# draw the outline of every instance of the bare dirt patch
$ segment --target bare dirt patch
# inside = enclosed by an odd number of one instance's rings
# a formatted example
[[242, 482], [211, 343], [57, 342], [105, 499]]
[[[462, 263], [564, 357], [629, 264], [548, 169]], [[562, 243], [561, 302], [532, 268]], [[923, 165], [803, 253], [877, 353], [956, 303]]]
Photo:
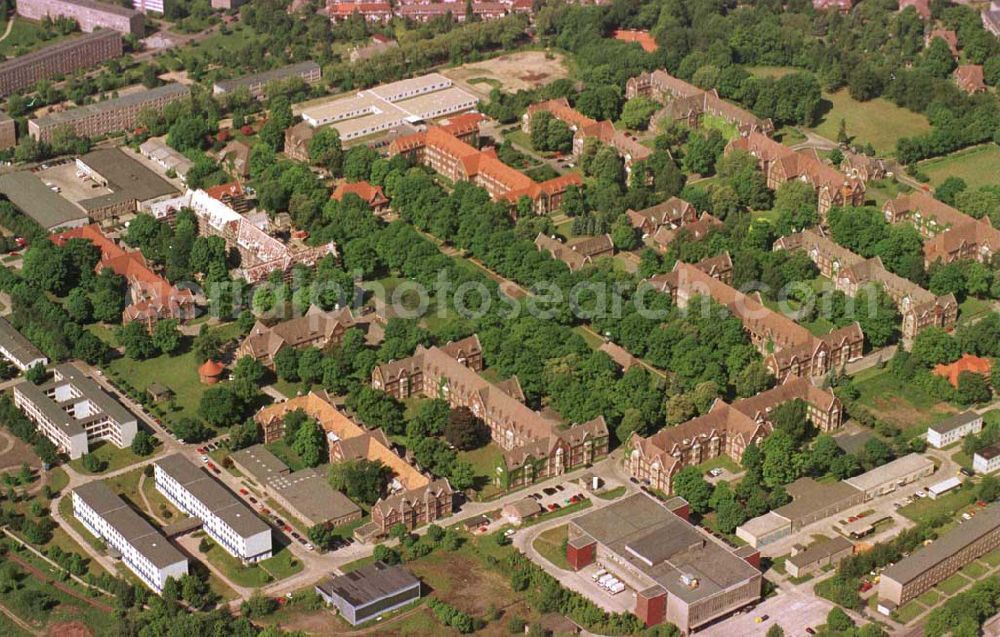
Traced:
[[442, 71], [443, 74], [477, 94], [486, 95], [495, 87], [511, 92], [536, 88], [568, 76], [568, 70], [561, 54], [550, 54], [550, 58], [538, 50], [511, 54]]
[[41, 462], [30, 447], [7, 431], [0, 432], [0, 471], [20, 468], [23, 462], [36, 469], [41, 468]]
[[48, 629], [47, 634], [51, 637], [93, 637], [93, 631], [82, 623], [77, 621], [70, 622], [59, 622], [51, 625]]

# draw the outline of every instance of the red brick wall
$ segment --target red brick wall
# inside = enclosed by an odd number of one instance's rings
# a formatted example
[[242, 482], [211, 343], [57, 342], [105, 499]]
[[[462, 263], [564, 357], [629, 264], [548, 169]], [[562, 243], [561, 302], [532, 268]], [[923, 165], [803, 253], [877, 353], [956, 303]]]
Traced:
[[666, 614], [666, 593], [664, 592], [653, 597], [646, 598], [640, 592], [636, 597], [635, 615], [643, 621], [647, 627], [657, 625], [664, 622]]
[[596, 550], [596, 542], [583, 547], [577, 548], [571, 545], [567, 545], [567, 549], [566, 556], [569, 563], [575, 570], [579, 570], [594, 562]]
[[682, 518], [686, 521], [690, 521], [689, 516], [690, 511], [689, 504], [685, 502], [684, 504], [672, 510], [672, 512]]

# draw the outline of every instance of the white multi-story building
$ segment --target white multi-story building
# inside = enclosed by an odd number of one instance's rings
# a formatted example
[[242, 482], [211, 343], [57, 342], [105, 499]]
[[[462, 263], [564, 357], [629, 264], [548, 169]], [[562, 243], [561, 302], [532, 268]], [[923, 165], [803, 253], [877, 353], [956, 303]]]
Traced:
[[973, 459], [973, 468], [976, 474], [987, 474], [992, 473], [1000, 469], [1000, 444], [995, 444], [982, 449], [975, 453]]
[[74, 460], [89, 452], [92, 441], [105, 440], [120, 448], [131, 445], [137, 430], [137, 420], [135, 416], [110, 396], [92, 379], [70, 364], [63, 364], [52, 368], [53, 379], [38, 386], [26, 380], [14, 385], [14, 403], [58, 449]]
[[939, 423], [929, 426], [927, 432], [927, 442], [932, 446], [939, 449], [950, 445], [970, 434], [977, 434], [981, 431], [983, 423], [983, 416], [973, 411], [967, 411], [951, 417]]
[[4, 318], [0, 317], [0, 355], [23, 372], [39, 364], [48, 365], [49, 359], [35, 346], [16, 329]]
[[272, 556], [272, 540], [270, 527], [256, 516], [240, 499], [179, 453], [175, 453], [154, 461], [154, 478], [156, 488], [183, 511], [202, 521], [204, 530], [228, 552], [246, 563], [253, 563]]
[[99, 479], [76, 488], [72, 492], [73, 515], [94, 535], [120, 554], [123, 562], [145, 583], [157, 593], [161, 593], [168, 578], [178, 579], [189, 571], [187, 559], [161, 534]]

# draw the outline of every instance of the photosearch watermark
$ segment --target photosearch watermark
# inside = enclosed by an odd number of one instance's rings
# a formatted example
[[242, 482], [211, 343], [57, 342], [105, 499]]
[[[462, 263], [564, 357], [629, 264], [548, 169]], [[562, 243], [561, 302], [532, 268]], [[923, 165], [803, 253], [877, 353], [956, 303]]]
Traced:
[[177, 284], [170, 304], [196, 303], [202, 312], [222, 320], [235, 320], [246, 312], [265, 322], [280, 322], [309, 315], [311, 307], [327, 310], [348, 309], [360, 315], [374, 310], [386, 317], [410, 319], [436, 318], [442, 320], [457, 317], [474, 321], [491, 314], [508, 321], [527, 315], [539, 320], [579, 321], [583, 322], [619, 320], [634, 314], [651, 321], [664, 321], [673, 313], [709, 320], [735, 315], [744, 322], [767, 321], [778, 315], [795, 322], [813, 322], [823, 318], [833, 323], [875, 316], [880, 310], [878, 295], [865, 288], [846, 293], [829, 280], [789, 282], [777, 290], [764, 281], [746, 281], [737, 288], [718, 281], [686, 276], [683, 270], [636, 283], [625, 281], [580, 281], [568, 287], [554, 281], [540, 280], [526, 288], [512, 283], [490, 284], [480, 281], [453, 281], [449, 270], [441, 270], [430, 285], [414, 279], [387, 279], [363, 281], [358, 271], [349, 282], [298, 275], [282, 281], [265, 280], [252, 285], [237, 281]]

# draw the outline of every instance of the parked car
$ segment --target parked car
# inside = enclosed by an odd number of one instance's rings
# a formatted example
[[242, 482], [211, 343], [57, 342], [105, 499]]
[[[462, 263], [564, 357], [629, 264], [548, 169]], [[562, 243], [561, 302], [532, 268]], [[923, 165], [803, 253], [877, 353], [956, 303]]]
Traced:
[[966, 467], [962, 467], [960, 470], [960, 473], [968, 477], [972, 477], [974, 476], [974, 472]]
[[201, 461], [204, 463], [208, 463], [209, 461], [209, 459], [207, 455], [202, 455], [201, 457]]
[[253, 504], [257, 504], [257, 499], [252, 496], [251, 496], [247, 499]]
[[240, 488], [239, 491], [240, 494], [245, 496], [249, 494], [248, 490], [243, 488]]
[[221, 475], [221, 470], [216, 467], [212, 466], [211, 468], [212, 472], [216, 474], [217, 475]]

